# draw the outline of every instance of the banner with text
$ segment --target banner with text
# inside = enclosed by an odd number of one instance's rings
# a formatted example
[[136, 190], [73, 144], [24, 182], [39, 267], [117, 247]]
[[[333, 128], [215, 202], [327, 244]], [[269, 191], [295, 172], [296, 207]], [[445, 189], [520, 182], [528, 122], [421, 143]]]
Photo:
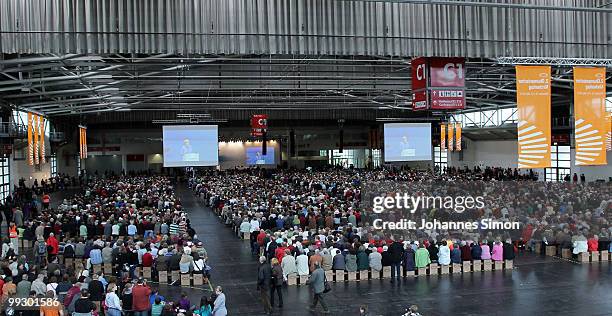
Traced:
[[576, 148], [575, 161], [576, 165], [606, 165], [606, 138], [609, 127], [606, 116], [605, 105], [606, 93], [605, 80], [606, 68], [590, 68], [574, 67], [574, 102], [575, 124], [575, 150]]
[[462, 140], [461, 138], [462, 128], [460, 123], [455, 123], [455, 147], [456, 151], [461, 151], [462, 149]]
[[441, 151], [445, 150], [446, 148], [446, 125], [444, 124], [440, 124], [440, 138], [441, 136], [440, 143], [440, 147]]
[[28, 158], [27, 156], [28, 165], [34, 165], [34, 159], [33, 128], [33, 114], [28, 112], [27, 116], [28, 120], [27, 131], [28, 147], [27, 152]]
[[454, 132], [454, 127], [452, 123], [448, 123], [447, 125], [448, 129], [448, 143], [447, 143], [449, 152], [454, 150], [454, 135], [453, 130]]
[[551, 91], [550, 80], [551, 66], [516, 66], [516, 74], [518, 127], [518, 168], [546, 168], [551, 167], [551, 156], [550, 152], [551, 138]]

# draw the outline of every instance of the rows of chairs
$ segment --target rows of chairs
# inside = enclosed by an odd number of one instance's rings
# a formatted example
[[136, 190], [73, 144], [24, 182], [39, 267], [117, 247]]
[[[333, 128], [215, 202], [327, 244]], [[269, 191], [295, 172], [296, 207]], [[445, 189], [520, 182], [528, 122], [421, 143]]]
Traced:
[[[419, 268], [412, 271], [403, 270], [402, 272], [404, 277], [410, 277], [431, 276], [449, 274], [462, 273], [479, 272], [501, 270], [511, 270], [514, 268], [512, 260], [501, 261], [481, 260], [474, 260], [472, 261], [466, 261], [461, 264], [441, 265], [436, 263], [432, 263], [426, 267]], [[386, 279], [391, 278], [391, 266], [385, 266], [382, 270], [378, 271], [371, 269], [351, 272], [340, 270], [331, 270], [325, 271], [326, 277], [328, 281], [339, 282], [360, 281], [367, 280]], [[287, 281], [288, 285], [305, 285], [308, 278], [307, 274], [299, 276], [293, 274], [288, 276]]]
[[[178, 271], [156, 271], [151, 267], [136, 267], [135, 274], [149, 281], [155, 281], [161, 284], [169, 284], [179, 282], [181, 286], [201, 286], [206, 282], [203, 273], [193, 272], [182, 274]], [[87, 259], [77, 258], [64, 258], [60, 255], [58, 256], [60, 263], [63, 263], [66, 268], [70, 267], [76, 271], [81, 271], [85, 269], [87, 264]], [[102, 264], [95, 264], [91, 266], [92, 273], [102, 272], [106, 275], [113, 275], [117, 272], [115, 267], [109, 263]]]
[[[584, 252], [580, 253], [577, 257], [577, 261], [582, 263], [607, 262], [612, 261], [612, 254], [610, 254], [608, 250], [600, 250], [602, 251]], [[544, 251], [545, 256], [560, 257], [566, 259], [572, 259], [573, 257], [572, 249], [568, 248], [562, 248], [557, 245], [546, 245]], [[537, 243], [535, 246], [536, 253], [541, 253], [542, 248], [542, 243]]]

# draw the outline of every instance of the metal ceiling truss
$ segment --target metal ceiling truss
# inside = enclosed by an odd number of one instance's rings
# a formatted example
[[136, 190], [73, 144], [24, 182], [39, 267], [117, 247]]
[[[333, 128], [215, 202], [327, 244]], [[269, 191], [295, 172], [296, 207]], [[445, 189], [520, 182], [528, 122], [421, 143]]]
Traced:
[[596, 66], [612, 68], [612, 59], [594, 58], [562, 58], [540, 57], [497, 57], [497, 63], [501, 65], [549, 65], [557, 67], [589, 66]]

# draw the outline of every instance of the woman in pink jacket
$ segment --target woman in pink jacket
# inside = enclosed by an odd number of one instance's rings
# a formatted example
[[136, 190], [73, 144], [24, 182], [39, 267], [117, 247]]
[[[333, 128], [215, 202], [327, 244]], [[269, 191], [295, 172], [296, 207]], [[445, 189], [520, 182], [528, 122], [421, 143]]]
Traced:
[[491, 255], [492, 260], [497, 261], [502, 261], [503, 259], [503, 247], [501, 243], [502, 242], [497, 241], [499, 242], [495, 242], [492, 252], [492, 257]]
[[491, 254], [490, 249], [488, 245], [486, 240], [485, 239], [481, 245], [481, 251], [482, 249], [481, 259], [483, 260], [490, 260], [491, 258]]

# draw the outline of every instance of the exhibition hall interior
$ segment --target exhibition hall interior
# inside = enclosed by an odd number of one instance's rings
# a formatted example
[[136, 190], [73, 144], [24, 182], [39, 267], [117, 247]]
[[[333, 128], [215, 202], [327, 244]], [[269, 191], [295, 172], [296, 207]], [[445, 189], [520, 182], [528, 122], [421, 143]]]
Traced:
[[10, 316], [408, 315], [612, 315], [612, 1], [606, 0], [41, 0], [1, 0], [0, 15], [0, 314]]

